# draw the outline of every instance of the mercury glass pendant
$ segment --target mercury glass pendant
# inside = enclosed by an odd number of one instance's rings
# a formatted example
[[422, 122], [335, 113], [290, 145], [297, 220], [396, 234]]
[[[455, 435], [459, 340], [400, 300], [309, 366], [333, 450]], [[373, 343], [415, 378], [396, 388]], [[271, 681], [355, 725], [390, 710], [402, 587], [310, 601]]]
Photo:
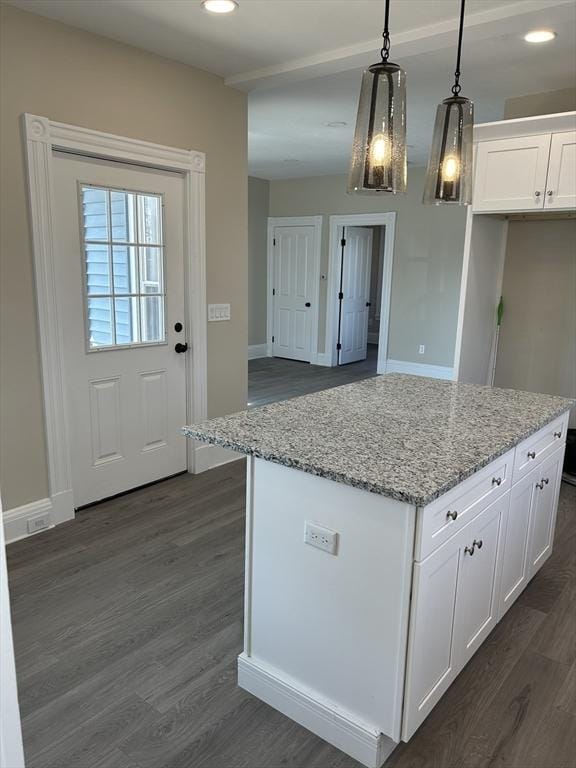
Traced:
[[406, 98], [405, 73], [398, 65], [388, 61], [390, 44], [388, 24], [390, 0], [386, 0], [385, 23], [381, 53], [381, 61], [372, 65], [363, 73], [361, 87], [347, 192], [361, 194], [400, 193], [406, 191]]
[[438, 106], [426, 177], [423, 200], [425, 204], [447, 204], [469, 205], [472, 201], [473, 151], [473, 134], [474, 112], [473, 103], [467, 98], [460, 96], [460, 67], [465, 0], [461, 0], [460, 21], [457, 60], [452, 96], [446, 99]]

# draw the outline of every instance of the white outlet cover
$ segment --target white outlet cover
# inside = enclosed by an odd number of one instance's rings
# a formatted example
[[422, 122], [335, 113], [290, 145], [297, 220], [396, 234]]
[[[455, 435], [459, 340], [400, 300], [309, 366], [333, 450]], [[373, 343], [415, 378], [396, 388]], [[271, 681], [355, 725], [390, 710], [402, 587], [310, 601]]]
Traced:
[[333, 555], [337, 555], [339, 534], [336, 532], [306, 520], [305, 524], [304, 539], [305, 543]]

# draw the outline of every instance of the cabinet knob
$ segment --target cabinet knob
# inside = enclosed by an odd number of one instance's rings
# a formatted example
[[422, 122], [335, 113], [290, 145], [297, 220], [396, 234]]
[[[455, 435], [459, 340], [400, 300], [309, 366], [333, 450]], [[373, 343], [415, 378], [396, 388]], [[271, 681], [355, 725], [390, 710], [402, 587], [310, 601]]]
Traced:
[[554, 432], [554, 438], [561, 438], [562, 436], [562, 431], [556, 431], [558, 432]]
[[548, 196], [552, 196], [553, 194], [553, 190], [548, 190], [547, 193]]
[[496, 478], [492, 478], [492, 484], [498, 486], [500, 486], [502, 482], [502, 478], [500, 477]]
[[535, 194], [535, 198], [536, 196], [537, 198], [541, 196], [541, 192], [540, 190], [536, 190], [534, 194]]
[[465, 550], [465, 554], [469, 554], [471, 557], [474, 553], [474, 550], [475, 548], [473, 543], [472, 547], [470, 547], [466, 546], [464, 552]]
[[536, 483], [536, 487], [541, 490], [549, 483], [549, 478], [542, 478], [540, 482], [541, 483]]
[[535, 459], [536, 455], [536, 452], [532, 451], [531, 451], [527, 453], [527, 457], [530, 459]]
[[446, 517], [447, 520], [450, 519], [454, 521], [456, 520], [458, 516], [458, 512], [456, 511], [448, 511]]
[[483, 545], [483, 540], [474, 540], [473, 543], [473, 548], [474, 546], [477, 547], [479, 549], [481, 549]]

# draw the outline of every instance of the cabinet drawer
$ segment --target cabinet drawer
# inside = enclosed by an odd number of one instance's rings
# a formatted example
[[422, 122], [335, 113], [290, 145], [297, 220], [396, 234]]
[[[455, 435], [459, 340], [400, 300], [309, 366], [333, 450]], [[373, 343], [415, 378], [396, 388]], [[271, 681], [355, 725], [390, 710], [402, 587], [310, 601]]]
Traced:
[[497, 459], [427, 506], [418, 511], [415, 557], [416, 562], [422, 560], [452, 536], [484, 509], [510, 488], [514, 455], [513, 449]]
[[516, 447], [512, 482], [516, 483], [537, 465], [565, 442], [567, 429], [568, 414], [564, 414], [527, 438]]

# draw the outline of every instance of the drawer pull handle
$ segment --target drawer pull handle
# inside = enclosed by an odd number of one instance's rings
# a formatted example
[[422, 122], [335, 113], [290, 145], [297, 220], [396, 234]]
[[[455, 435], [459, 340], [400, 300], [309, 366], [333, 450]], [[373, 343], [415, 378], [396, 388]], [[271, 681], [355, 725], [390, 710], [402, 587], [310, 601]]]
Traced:
[[562, 432], [560, 431], [556, 431], [558, 432], [554, 432], [554, 438], [561, 438], [562, 436]]
[[470, 554], [468, 555], [473, 556], [475, 549], [474, 543], [471, 547], [466, 546], [464, 552], [465, 550], [465, 554]]
[[483, 545], [483, 540], [474, 540], [473, 545], [479, 549], [481, 549]]
[[542, 478], [540, 483], [538, 483], [537, 482], [536, 487], [541, 490], [544, 488], [544, 485], [548, 485], [549, 483], [549, 478]]
[[536, 452], [532, 451], [531, 451], [527, 453], [528, 460], [529, 459], [535, 459], [536, 455]]
[[502, 478], [500, 477], [496, 478], [492, 478], [492, 484], [498, 486], [500, 486], [502, 482]]
[[455, 521], [456, 520], [458, 516], [458, 512], [456, 511], [448, 511], [446, 517], [447, 520], [450, 519], [453, 521]]

